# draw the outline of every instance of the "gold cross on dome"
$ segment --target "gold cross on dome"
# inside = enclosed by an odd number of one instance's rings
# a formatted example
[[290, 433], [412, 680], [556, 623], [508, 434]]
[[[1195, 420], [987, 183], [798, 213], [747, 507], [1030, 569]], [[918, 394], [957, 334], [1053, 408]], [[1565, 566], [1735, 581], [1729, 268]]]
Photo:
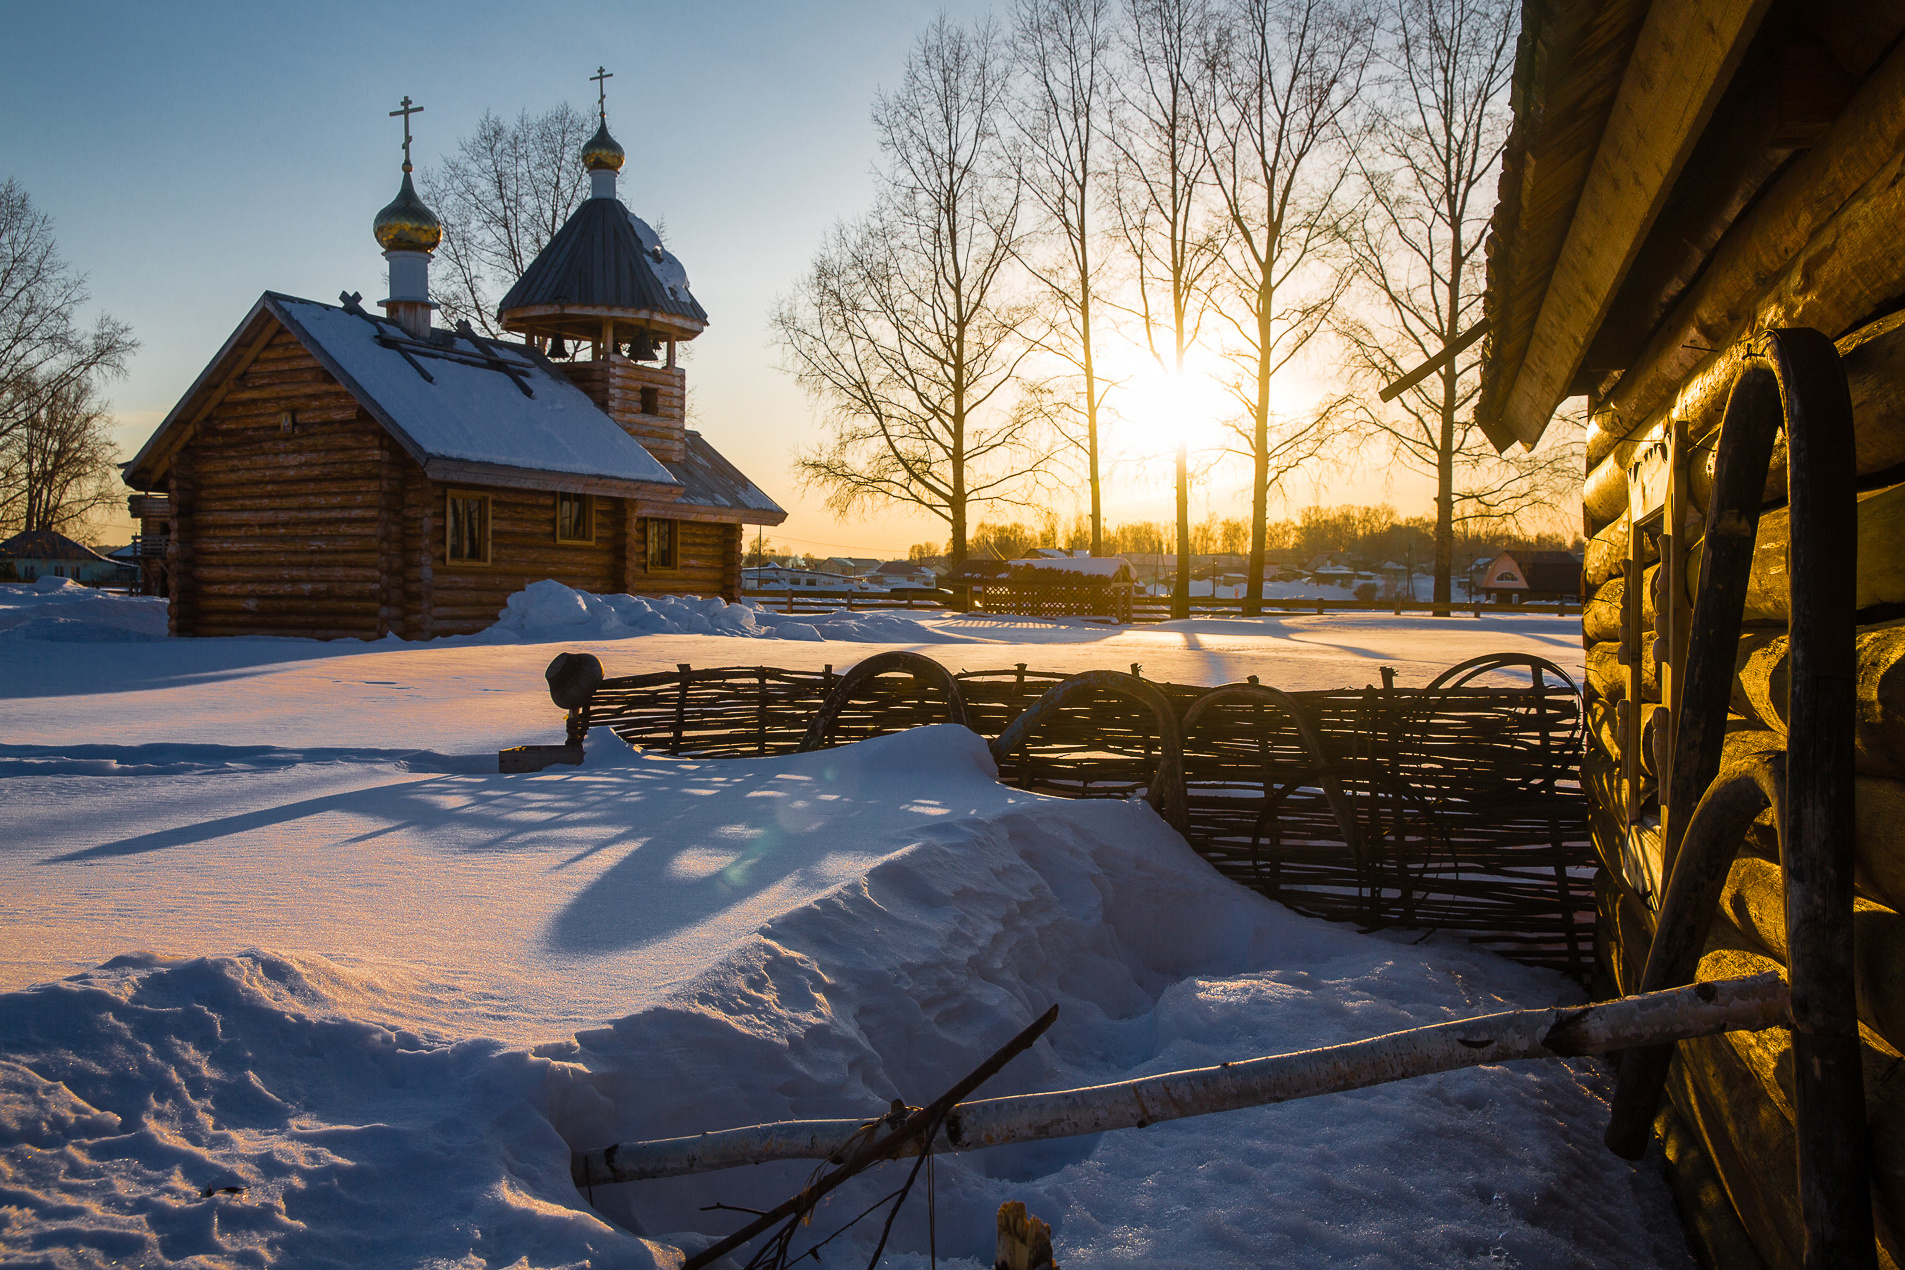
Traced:
[[598, 65], [598, 71], [596, 75], [590, 77], [591, 81], [598, 83], [598, 106], [599, 116], [604, 124], [606, 119], [605, 108], [605, 79], [613, 77], [613, 73], [606, 72], [606, 68]]
[[412, 139], [410, 129], [409, 116], [423, 111], [424, 107], [412, 105], [412, 100], [407, 95], [401, 100], [401, 109], [389, 112], [390, 117], [403, 117], [404, 135], [403, 143], [404, 159], [403, 170], [408, 173], [412, 170], [411, 165], [410, 148]]

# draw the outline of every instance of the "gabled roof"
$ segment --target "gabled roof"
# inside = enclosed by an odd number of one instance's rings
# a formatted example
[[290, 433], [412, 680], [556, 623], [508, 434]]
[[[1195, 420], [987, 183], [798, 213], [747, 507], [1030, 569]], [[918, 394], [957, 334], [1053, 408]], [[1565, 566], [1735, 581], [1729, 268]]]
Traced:
[[127, 483], [138, 489], [161, 484], [172, 453], [226, 382], [243, 371], [277, 323], [295, 337], [434, 480], [654, 498], [667, 498], [680, 481], [536, 351], [526, 346], [434, 331], [428, 346], [418, 346], [393, 322], [363, 312], [267, 292], [125, 470]]
[[608, 310], [666, 315], [704, 326], [708, 315], [688, 290], [685, 272], [660, 244], [658, 237], [615, 196], [586, 199], [531, 263], [497, 307], [500, 316], [513, 310], [546, 306], [593, 311]]
[[38, 560], [62, 560], [92, 562], [110, 562], [107, 557], [65, 536], [49, 530], [19, 532], [0, 543], [0, 558]]
[[662, 464], [682, 486], [682, 493], [667, 506], [675, 508], [705, 508], [737, 513], [723, 518], [750, 524], [779, 525], [789, 514], [737, 469], [696, 431], [688, 430], [685, 434], [685, 454], [681, 461]]

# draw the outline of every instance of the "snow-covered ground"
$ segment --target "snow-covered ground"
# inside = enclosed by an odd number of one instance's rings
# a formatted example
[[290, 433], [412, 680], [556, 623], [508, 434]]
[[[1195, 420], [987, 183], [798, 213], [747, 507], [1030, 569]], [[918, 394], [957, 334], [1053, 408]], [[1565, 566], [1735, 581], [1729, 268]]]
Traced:
[[[500, 777], [495, 749], [560, 737], [540, 672], [555, 647], [533, 631], [428, 644], [75, 638], [20, 587], [1, 592], [0, 777], [0, 1261], [68, 1265], [665, 1265], [743, 1220], [708, 1204], [761, 1207], [790, 1195], [809, 1170], [792, 1164], [595, 1189], [593, 1207], [568, 1181], [569, 1148], [788, 1117], [875, 1114], [894, 1097], [926, 1102], [1051, 1003], [1062, 1009], [1050, 1036], [987, 1087], [989, 1095], [1055, 1088], [1346, 1040], [1440, 1019], [1578, 997], [1564, 981], [1443, 939], [1385, 938], [1298, 917], [1218, 877], [1141, 803], [1061, 801], [999, 786], [981, 742], [959, 728], [929, 728], [808, 756], [715, 762], [638, 755], [598, 732], [584, 767]], [[1066, 1266], [1690, 1265], [1656, 1164], [1629, 1167], [1599, 1146], [1610, 1084], [1585, 1062], [1493, 1066], [1332, 1098], [943, 1161], [937, 1169], [937, 1249], [947, 1265], [988, 1265], [993, 1211], [1008, 1198], [1053, 1222]], [[586, 643], [614, 673], [693, 664], [846, 665], [888, 646], [913, 646], [956, 667], [1144, 665], [1147, 676], [1210, 683], [1251, 675], [1291, 688], [1370, 682], [1384, 663], [1412, 683], [1473, 652], [1522, 647], [1579, 667], [1578, 627], [1552, 618], [1412, 619], [1344, 615], [1126, 628], [945, 615], [920, 619], [932, 641], [735, 643], [735, 634], [652, 634]], [[896, 1184], [891, 1169], [839, 1191], [808, 1232], [815, 1242]], [[884, 1265], [925, 1266], [924, 1208], [914, 1200]], [[821, 1264], [866, 1264], [872, 1220], [827, 1247]]]

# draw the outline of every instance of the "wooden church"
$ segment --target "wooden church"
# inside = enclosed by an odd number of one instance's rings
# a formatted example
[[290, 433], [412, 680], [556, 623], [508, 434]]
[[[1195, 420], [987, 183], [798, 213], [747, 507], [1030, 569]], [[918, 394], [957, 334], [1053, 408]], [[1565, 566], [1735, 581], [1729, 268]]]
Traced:
[[624, 152], [602, 124], [583, 152], [592, 192], [503, 298], [497, 317], [521, 342], [484, 338], [460, 321], [453, 331], [434, 326], [427, 273], [443, 229], [412, 187], [406, 98], [403, 174], [398, 197], [375, 217], [374, 232], [389, 264], [390, 296], [376, 315], [345, 294], [336, 306], [266, 291], [126, 469], [149, 581], [169, 597], [172, 634], [424, 638], [477, 631], [495, 621], [510, 594], [547, 577], [587, 591], [739, 597], [743, 526], [781, 524], [787, 513], [685, 422], [685, 381], [675, 353], [708, 323], [679, 263], [616, 196]]

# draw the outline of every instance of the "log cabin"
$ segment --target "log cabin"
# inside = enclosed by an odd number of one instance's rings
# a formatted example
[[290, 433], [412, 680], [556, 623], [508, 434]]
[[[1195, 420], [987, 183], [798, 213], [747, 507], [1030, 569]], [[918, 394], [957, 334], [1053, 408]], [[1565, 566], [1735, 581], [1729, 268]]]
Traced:
[[1792, 985], [1793, 1028], [1723, 1035], [1622, 1055], [1607, 1144], [1630, 1157], [1657, 1141], [1692, 1241], [1707, 1266], [1896, 1266], [1905, 1255], [1905, 634], [1905, 68], [1905, 3], [1881, 0], [1526, 0], [1512, 97], [1514, 113], [1488, 247], [1487, 344], [1476, 421], [1498, 447], [1539, 442], [1564, 398], [1587, 398], [1583, 595], [1590, 733], [1581, 766], [1597, 857], [1597, 998], [1667, 983], [1777, 969]]
[[515, 341], [434, 326], [427, 271], [443, 227], [412, 186], [406, 98], [403, 174], [398, 195], [372, 227], [390, 268], [391, 296], [374, 315], [352, 294], [333, 305], [266, 291], [126, 468], [147, 576], [169, 597], [172, 634], [424, 638], [477, 631], [495, 621], [510, 594], [546, 577], [586, 591], [740, 597], [743, 526], [780, 524], [787, 513], [685, 421], [686, 381], [676, 351], [708, 323], [679, 263], [616, 194], [624, 153], [602, 122], [583, 152], [591, 192], [502, 299], [497, 322]]

